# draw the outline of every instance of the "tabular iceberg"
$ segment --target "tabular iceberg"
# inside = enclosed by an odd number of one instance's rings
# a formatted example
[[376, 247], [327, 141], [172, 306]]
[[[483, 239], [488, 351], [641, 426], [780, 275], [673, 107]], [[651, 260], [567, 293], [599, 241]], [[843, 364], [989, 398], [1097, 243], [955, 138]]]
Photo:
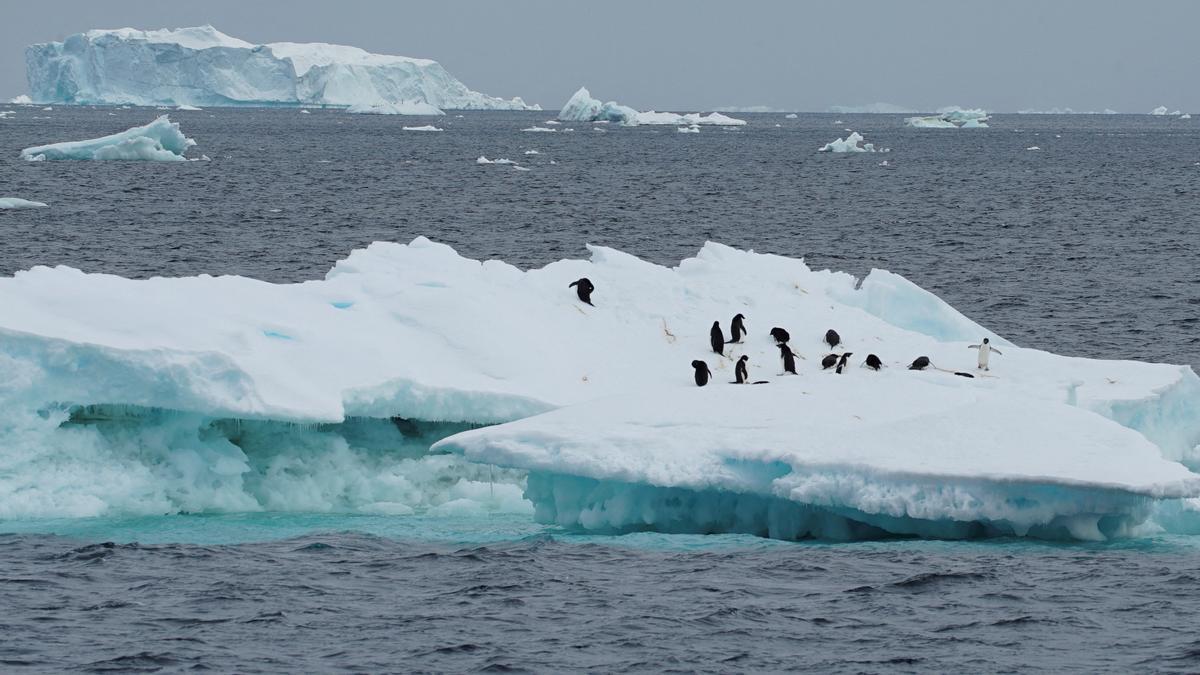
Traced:
[[[1133, 533], [1162, 500], [1200, 496], [1200, 479], [1184, 466], [1200, 466], [1200, 381], [1189, 367], [1061, 357], [1004, 343], [992, 377], [965, 379], [944, 371], [912, 372], [902, 366], [919, 354], [948, 369], [972, 368], [975, 353], [966, 346], [989, 332], [900, 276], [876, 270], [860, 281], [846, 274], [811, 270], [801, 261], [710, 245], [672, 269], [610, 249], [591, 246], [591, 260], [564, 260], [533, 271], [465, 257], [421, 237], [406, 245], [376, 243], [343, 259], [320, 281], [279, 285], [237, 277], [134, 280], [43, 266], [0, 280], [0, 517], [249, 510], [331, 510], [396, 513], [445, 508], [535, 509], [538, 519], [597, 530], [732, 531], [783, 537], [858, 538], [900, 533], [950, 537], [1014, 534], [1091, 539]], [[744, 312], [751, 335], [729, 351], [747, 355], [760, 387], [732, 387], [732, 363], [708, 352], [708, 326]], [[835, 326], [857, 358], [876, 352], [890, 368], [835, 375], [819, 370], [820, 336]], [[774, 324], [791, 328], [794, 348], [806, 356], [799, 376], [777, 377], [778, 352], [765, 332]], [[692, 385], [690, 360], [709, 358], [717, 380], [702, 390]], [[597, 284], [592, 307], [580, 305], [567, 284], [585, 275]]]
[[564, 105], [558, 116], [559, 120], [581, 122], [611, 122], [627, 126], [648, 125], [694, 125], [705, 124], [725, 126], [741, 126], [747, 123], [743, 120], [731, 118], [716, 111], [706, 116], [699, 113], [694, 113], [683, 115], [674, 113], [653, 111], [639, 112], [627, 106], [621, 105], [613, 101], [602, 103], [592, 97], [586, 87], [581, 87]]
[[255, 45], [224, 34], [210, 26], [155, 30], [92, 30], [70, 36], [62, 42], [37, 43], [26, 48], [27, 77], [34, 101], [76, 104], [108, 104], [221, 106], [244, 105], [289, 105], [374, 106], [416, 101], [441, 109], [540, 109], [517, 98], [502, 100], [470, 90], [435, 61], [370, 53], [354, 47], [317, 43], [277, 43]]
[[185, 136], [180, 129], [178, 123], [172, 123], [166, 114], [149, 123], [118, 133], [90, 140], [57, 143], [27, 148], [21, 151], [21, 157], [30, 161], [57, 160], [135, 160], [158, 161], [186, 161], [184, 154], [188, 148], [196, 144], [194, 140]]

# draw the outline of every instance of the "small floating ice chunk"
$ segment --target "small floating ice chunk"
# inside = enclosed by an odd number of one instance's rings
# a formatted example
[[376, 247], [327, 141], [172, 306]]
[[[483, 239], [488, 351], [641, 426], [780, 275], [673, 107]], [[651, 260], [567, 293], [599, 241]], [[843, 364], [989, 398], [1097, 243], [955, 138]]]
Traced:
[[1042, 149], [1038, 146], [1034, 145], [1026, 148], [1027, 151], [1038, 151]]
[[28, 95], [22, 94], [15, 97], [9, 101], [9, 103], [19, 105], [30, 105], [33, 103], [31, 99]]
[[558, 130], [554, 129], [545, 127], [533, 126], [533, 127], [522, 129], [522, 131], [527, 132], [555, 132]]
[[535, 155], [540, 154], [538, 150], [534, 149], [529, 149], [524, 152], [525, 155]]
[[786, 115], [785, 114], [785, 119], [797, 119], [799, 116], [795, 113], [790, 113]]
[[493, 164], [494, 162], [486, 157], [481, 155], [481, 156], [477, 158], [476, 163], [479, 165]]
[[676, 132], [683, 133], [700, 133], [700, 129], [699, 126], [693, 125], [688, 127], [678, 127]]
[[7, 111], [0, 111], [0, 119], [4, 119], [15, 114], [14, 111], [10, 111], [6, 110]]
[[157, 161], [185, 161], [184, 154], [188, 148], [196, 144], [194, 140], [186, 137], [180, 130], [178, 123], [171, 123], [167, 115], [162, 115], [149, 124], [132, 128], [123, 132], [90, 140], [58, 143], [23, 149], [20, 156], [28, 161], [53, 160], [134, 160]]
[[1181, 120], [1191, 119], [1191, 115], [1189, 113], [1185, 113], [1179, 116], [1180, 121]]
[[845, 139], [839, 138], [825, 145], [818, 149], [819, 152], [846, 153], [881, 152], [886, 152], [889, 150], [885, 148], [876, 149], [873, 143], [866, 143], [864, 137], [857, 132], [852, 132]]
[[202, 108], [186, 104], [182, 104], [184, 105], [180, 105], [175, 109], [178, 111], [202, 111]]
[[52, 111], [53, 109], [51, 106], [47, 106], [42, 108], [43, 111]]
[[401, 129], [407, 131], [439, 132], [444, 130], [432, 125], [423, 125], [425, 126], [410, 127], [406, 126]]
[[45, 203], [12, 197], [0, 197], [0, 209], [22, 209], [45, 208], [49, 206]]
[[514, 163], [512, 166], [513, 169], [520, 171], [530, 171], [530, 169], [525, 167], [523, 167]]
[[375, 105], [357, 104], [345, 108], [347, 113], [368, 114], [424, 116], [440, 116], [445, 114], [442, 110], [424, 101], [402, 101], [393, 103], [387, 102]]
[[556, 126], [561, 124], [561, 122], [552, 119], [550, 120], [546, 120], [543, 124]]
[[310, 110], [306, 109], [301, 109], [299, 112], [302, 114], [310, 114]]

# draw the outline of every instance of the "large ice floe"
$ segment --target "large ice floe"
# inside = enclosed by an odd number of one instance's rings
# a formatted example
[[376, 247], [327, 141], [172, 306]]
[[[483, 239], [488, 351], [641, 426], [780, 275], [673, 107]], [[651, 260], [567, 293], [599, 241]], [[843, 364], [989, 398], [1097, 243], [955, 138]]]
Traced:
[[185, 136], [180, 129], [178, 123], [171, 122], [167, 115], [162, 115], [150, 123], [103, 137], [80, 141], [63, 142], [27, 148], [21, 151], [21, 157], [30, 161], [57, 160], [134, 160], [157, 161], [186, 161], [185, 153], [188, 148], [196, 144], [194, 140]]
[[938, 114], [933, 116], [916, 117], [906, 118], [906, 124], [911, 128], [987, 128], [988, 113], [981, 109], [965, 109], [954, 106], [939, 109]]
[[30, 45], [26, 50], [27, 74], [33, 101], [54, 103], [219, 106], [242, 105], [292, 105], [373, 106], [417, 101], [441, 109], [539, 109], [516, 98], [507, 101], [472, 91], [433, 60], [370, 53], [355, 47], [318, 43], [284, 42], [256, 45], [221, 33], [210, 25], [190, 28], [151, 30], [131, 29], [91, 30], [67, 37], [64, 41]]
[[[809, 268], [798, 260], [710, 245], [672, 269], [593, 245], [590, 260], [564, 260], [533, 270], [463, 258], [446, 246], [420, 238], [407, 245], [376, 243], [339, 261], [323, 280], [279, 285], [233, 276], [135, 279], [40, 266], [0, 280], [0, 518], [146, 513], [287, 510], [387, 513], [525, 510], [544, 522], [594, 531], [741, 532], [788, 539], [814, 536], [841, 539], [910, 535], [953, 538], [998, 535], [1099, 539], [1143, 532], [1166, 502], [1179, 523], [1199, 523], [1182, 499], [1200, 496], [1200, 478], [1185, 467], [1200, 464], [1200, 382], [1189, 367], [1063, 357], [1009, 344], [902, 277], [877, 269], [863, 279]], [[744, 313], [749, 334], [718, 357], [709, 347], [709, 328]], [[853, 366], [841, 375], [819, 368], [828, 328], [839, 331]], [[786, 327], [799, 360], [799, 374], [780, 376], [779, 351], [767, 331]], [[972, 345], [985, 336], [1001, 348], [990, 373], [975, 372]], [[747, 354], [754, 385], [733, 385], [733, 360]], [[702, 389], [692, 382], [694, 359], [707, 360], [715, 379]], [[591, 305], [582, 304], [569, 284], [584, 276], [596, 284]], [[915, 372], [904, 367], [918, 356], [929, 356], [935, 368]], [[879, 373], [858, 366], [869, 352], [887, 364]]]
[[641, 112], [613, 101], [605, 103], [591, 97], [590, 93], [586, 87], [581, 87], [567, 102], [560, 111], [558, 119], [565, 121], [582, 122], [609, 122], [627, 126], [648, 125], [700, 125], [741, 126], [747, 123], [743, 120], [732, 118], [715, 111], [707, 115], [699, 113], [681, 114], [651, 111]]

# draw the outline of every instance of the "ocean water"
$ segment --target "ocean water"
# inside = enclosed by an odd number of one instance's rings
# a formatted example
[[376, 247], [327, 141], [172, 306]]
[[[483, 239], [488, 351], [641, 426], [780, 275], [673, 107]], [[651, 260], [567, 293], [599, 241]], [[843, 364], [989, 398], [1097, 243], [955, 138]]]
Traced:
[[[904, 129], [901, 115], [747, 115], [745, 128], [678, 135], [674, 128], [568, 124], [551, 134], [520, 131], [551, 117], [548, 113], [456, 113], [434, 120], [281, 109], [171, 112], [211, 161], [173, 164], [25, 162], [16, 157], [22, 147], [116, 132], [160, 114], [146, 109], [11, 107], [17, 115], [0, 121], [0, 194], [48, 202], [51, 209], [0, 213], [0, 274], [53, 263], [127, 276], [241, 274], [281, 282], [319, 278], [336, 260], [371, 241], [430, 236], [469, 255], [531, 266], [586, 254], [584, 242], [613, 246], [664, 264], [692, 255], [705, 240], [806, 258], [811, 265], [862, 274], [876, 266], [903, 274], [1015, 343], [1083, 356], [1200, 364], [1200, 233], [1200, 127], [1191, 121], [1147, 116], [996, 116], [988, 130]], [[535, 524], [526, 515], [410, 516], [262, 513], [0, 521], [0, 664], [5, 670], [168, 671], [195, 669], [248, 672], [533, 670], [660, 671], [1194, 671], [1200, 668], [1200, 640], [1192, 626], [1200, 601], [1200, 538], [1161, 537], [1102, 544], [1051, 544], [1019, 540], [964, 542], [785, 543], [740, 536], [589, 536]], [[852, 128], [891, 153], [830, 157], [814, 150]], [[516, 160], [530, 171], [474, 163], [479, 155]], [[402, 132], [432, 120], [443, 133]]]

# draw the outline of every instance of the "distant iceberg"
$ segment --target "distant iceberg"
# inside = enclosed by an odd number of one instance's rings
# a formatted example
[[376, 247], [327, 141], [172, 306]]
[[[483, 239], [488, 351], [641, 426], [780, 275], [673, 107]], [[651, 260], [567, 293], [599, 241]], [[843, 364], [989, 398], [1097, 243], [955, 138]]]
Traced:
[[22, 209], [47, 208], [47, 204], [40, 202], [11, 197], [0, 197], [0, 209], [13, 209], [11, 210]]
[[23, 105], [29, 105], [33, 103], [33, 102], [29, 96], [25, 94], [22, 94], [15, 97], [8, 102], [12, 104]]
[[471, 91], [435, 61], [369, 53], [359, 48], [321, 43], [276, 43], [256, 45], [225, 35], [211, 26], [154, 30], [121, 29], [88, 31], [67, 37], [64, 41], [35, 44], [26, 49], [27, 74], [33, 101], [75, 104], [106, 104], [224, 106], [249, 105], [378, 105], [415, 100], [440, 109], [541, 109], [516, 98], [507, 101]]
[[988, 128], [986, 122], [989, 118], [988, 113], [981, 109], [964, 109], [953, 105], [939, 110], [937, 115], [933, 116], [916, 117], [906, 118], [906, 124], [911, 127], [918, 128], [936, 128], [940, 129], [959, 128]]
[[59, 160], [135, 160], [158, 161], [186, 161], [184, 154], [188, 148], [196, 144], [194, 140], [185, 136], [181, 131], [178, 124], [170, 121], [167, 115], [162, 115], [151, 123], [111, 135], [89, 140], [57, 143], [27, 148], [21, 151], [20, 156], [28, 161]]
[[920, 112], [917, 110], [906, 107], [890, 103], [878, 102], [869, 104], [845, 106], [841, 105], [830, 106], [828, 111], [832, 113], [847, 114], [908, 114]]
[[888, 152], [887, 148], [876, 149], [873, 143], [864, 143], [864, 137], [857, 132], [852, 132], [845, 139], [839, 138], [825, 145], [818, 149], [819, 152], [846, 153], [861, 153]]
[[1164, 106], [1159, 106], [1154, 109], [1148, 114], [1158, 116], [1174, 115], [1175, 116], [1181, 115], [1181, 111], [1179, 110], [1168, 112], [1168, 108]]
[[683, 115], [674, 113], [650, 111], [640, 112], [612, 101], [605, 103], [591, 97], [586, 87], [581, 87], [564, 105], [558, 116], [560, 120], [579, 122], [610, 122], [627, 126], [648, 125], [690, 125], [701, 124], [728, 126], [739, 126], [747, 124], [744, 120], [736, 119], [714, 112], [706, 116], [699, 113]]
[[1017, 111], [1017, 114], [1032, 114], [1055, 115], [1090, 115], [1107, 114], [1105, 115], [1119, 114], [1118, 111], [1106, 108], [1102, 111], [1076, 111], [1069, 107], [1063, 108], [1054, 107], [1046, 110], [1032, 109], [1025, 109]]
[[400, 101], [402, 102], [374, 104], [370, 105], [364, 104], [356, 104], [346, 108], [346, 113], [367, 114], [392, 115], [437, 116], [446, 114], [441, 110], [425, 102], [413, 101]]

